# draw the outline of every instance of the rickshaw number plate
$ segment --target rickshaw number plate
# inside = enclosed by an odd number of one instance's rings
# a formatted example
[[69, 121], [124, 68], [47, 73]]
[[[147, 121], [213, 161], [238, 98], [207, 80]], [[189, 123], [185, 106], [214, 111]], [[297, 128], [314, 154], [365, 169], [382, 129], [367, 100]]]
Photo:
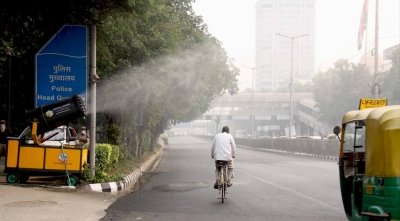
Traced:
[[368, 194], [372, 194], [372, 192], [373, 184], [367, 184], [366, 187], [366, 193]]

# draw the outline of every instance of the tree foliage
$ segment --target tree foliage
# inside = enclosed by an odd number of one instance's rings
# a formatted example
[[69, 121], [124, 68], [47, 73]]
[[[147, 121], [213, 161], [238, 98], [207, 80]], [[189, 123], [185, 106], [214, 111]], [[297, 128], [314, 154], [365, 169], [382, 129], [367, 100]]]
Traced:
[[[149, 141], [153, 144], [161, 133], [173, 123], [189, 121], [198, 117], [207, 110], [212, 99], [227, 91], [234, 94], [238, 91], [237, 82], [238, 69], [227, 62], [228, 58], [219, 41], [207, 32], [207, 27], [199, 16], [195, 15], [191, 7], [192, 0], [100, 0], [96, 1], [86, 0], [64, 0], [49, 2], [39, 1], [15, 0], [0, 9], [0, 24], [5, 31], [0, 34], [0, 87], [1, 117], [6, 116], [7, 86], [7, 64], [6, 48], [12, 48], [12, 108], [12, 125], [16, 126], [25, 124], [24, 112], [33, 108], [34, 80], [34, 55], [62, 25], [69, 24], [89, 25], [96, 24], [97, 34], [97, 73], [102, 80], [98, 85], [97, 111], [106, 115], [107, 123], [122, 128], [113, 134], [113, 137], [131, 137], [133, 152], [140, 156], [140, 145]], [[139, 112], [143, 113], [143, 125], [139, 127], [133, 126], [134, 118]], [[113, 139], [109, 142], [124, 142], [119, 139]]]
[[317, 103], [316, 106], [319, 110], [319, 121], [327, 122], [331, 125], [339, 125], [344, 114], [349, 111], [358, 109], [360, 98], [371, 97], [371, 91], [368, 83], [372, 82], [372, 76], [364, 65], [351, 63], [345, 59], [341, 59], [336, 62], [333, 67], [326, 71], [318, 73], [313, 79], [313, 86], [314, 98]]
[[[364, 65], [351, 63], [344, 59], [340, 59], [334, 65], [334, 67], [325, 72], [318, 73], [313, 79], [312, 86], [317, 108], [319, 108], [319, 120], [322, 121], [327, 122], [331, 125], [338, 125], [341, 121], [343, 115], [350, 110], [357, 110], [359, 105], [359, 100], [362, 98], [375, 98], [371, 86], [375, 80], [373, 76]], [[381, 93], [378, 97], [387, 98], [390, 105], [396, 105], [400, 104], [400, 49], [398, 49], [393, 53], [392, 60], [392, 68], [387, 73], [380, 73], [377, 80], [381, 86]]]
[[384, 97], [388, 98], [388, 103], [391, 105], [399, 105], [400, 103], [400, 49], [398, 49], [393, 53], [392, 60], [392, 67], [389, 72], [385, 73], [383, 73], [381, 88], [382, 93], [381, 96]]

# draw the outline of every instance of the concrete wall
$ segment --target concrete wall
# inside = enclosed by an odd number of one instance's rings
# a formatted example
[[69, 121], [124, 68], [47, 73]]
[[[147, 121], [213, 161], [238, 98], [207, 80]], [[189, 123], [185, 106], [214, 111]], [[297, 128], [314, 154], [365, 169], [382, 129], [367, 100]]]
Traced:
[[[340, 141], [336, 140], [325, 140], [301, 138], [295, 139], [251, 139], [235, 138], [236, 145], [240, 145], [249, 147], [270, 149], [277, 150], [286, 151], [295, 153], [296, 152], [316, 155], [321, 156], [339, 156]], [[208, 136], [196, 135], [196, 137], [206, 139], [213, 140], [214, 136]]]

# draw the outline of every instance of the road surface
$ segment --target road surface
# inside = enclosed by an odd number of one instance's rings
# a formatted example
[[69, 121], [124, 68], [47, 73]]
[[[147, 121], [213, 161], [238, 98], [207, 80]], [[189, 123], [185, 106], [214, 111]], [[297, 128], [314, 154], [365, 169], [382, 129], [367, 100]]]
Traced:
[[211, 142], [191, 137], [171, 137], [164, 156], [155, 172], [151, 174], [145, 184], [138, 190], [124, 196], [115, 201], [107, 210], [107, 215], [101, 220], [169, 220], [173, 221], [182, 220], [227, 220], [231, 221], [248, 220], [258, 220], [335, 221], [347, 220], [342, 207], [339, 183], [337, 162], [291, 156], [246, 149], [238, 147], [235, 162], [235, 177], [232, 181], [233, 186], [228, 189], [227, 199], [224, 204], [218, 199], [218, 190], [212, 189], [215, 181], [214, 172], [214, 162], [211, 158], [210, 151]]

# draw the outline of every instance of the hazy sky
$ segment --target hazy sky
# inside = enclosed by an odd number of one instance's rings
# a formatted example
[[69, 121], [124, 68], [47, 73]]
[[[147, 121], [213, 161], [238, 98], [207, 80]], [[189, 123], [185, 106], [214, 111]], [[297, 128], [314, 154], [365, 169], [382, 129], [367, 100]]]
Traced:
[[[252, 70], [241, 66], [255, 67], [255, 5], [258, 0], [196, 0], [193, 7], [197, 15], [201, 15], [208, 26], [209, 32], [221, 41], [228, 54], [228, 56], [235, 59], [235, 65], [242, 70], [239, 78], [239, 86], [241, 91], [247, 88], [251, 88], [251, 78]], [[365, 46], [358, 52], [357, 45], [358, 29], [364, 0], [316, 0], [316, 38], [315, 47], [316, 51], [315, 64], [316, 69], [325, 70], [332, 66], [335, 61], [341, 58], [346, 58], [354, 62], [359, 62], [361, 54], [365, 54]], [[400, 43], [400, 39], [399, 33], [400, 27], [399, 21], [400, 15], [400, 0], [379, 0], [379, 13], [380, 34], [379, 49], [381, 50]], [[375, 0], [369, 0], [368, 32], [367, 38], [370, 45], [367, 49], [372, 49], [374, 43], [375, 21]]]

